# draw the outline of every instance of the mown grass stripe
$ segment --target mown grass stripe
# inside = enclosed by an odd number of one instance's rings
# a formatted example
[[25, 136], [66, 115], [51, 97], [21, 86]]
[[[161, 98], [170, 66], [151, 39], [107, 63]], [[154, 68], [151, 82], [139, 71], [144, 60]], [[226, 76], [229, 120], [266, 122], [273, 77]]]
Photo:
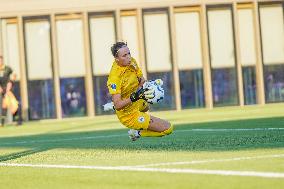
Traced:
[[[78, 140], [90, 140], [104, 138], [109, 138], [126, 136], [128, 134], [118, 134], [116, 135], [103, 135], [97, 136], [79, 137], [68, 138], [54, 139], [49, 139], [31, 140], [21, 141], [1, 143], [0, 146], [22, 144], [42, 143], [49, 142], [47, 143], [56, 142], [60, 142]], [[284, 130], [284, 128], [248, 128], [246, 129], [193, 129], [177, 130], [173, 131], [176, 132], [219, 132], [225, 132], [230, 131], [230, 132], [234, 131], [238, 132], [239, 131], [267, 131]]]

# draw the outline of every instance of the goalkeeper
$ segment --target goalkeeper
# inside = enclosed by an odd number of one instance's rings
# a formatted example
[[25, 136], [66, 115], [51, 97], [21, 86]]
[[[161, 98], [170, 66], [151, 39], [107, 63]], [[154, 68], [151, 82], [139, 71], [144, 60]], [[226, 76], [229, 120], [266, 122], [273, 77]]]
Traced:
[[146, 113], [149, 109], [148, 104], [144, 99], [154, 98], [153, 89], [143, 89], [143, 85], [145, 80], [139, 67], [135, 59], [131, 57], [130, 51], [126, 43], [122, 42], [116, 42], [111, 48], [111, 52], [115, 59], [112, 66], [108, 79], [107, 84], [109, 91], [112, 96], [112, 101], [113, 101], [117, 116], [121, 123], [130, 129], [128, 132], [130, 139], [134, 141], [141, 137], [159, 137], [171, 134], [173, 131], [173, 125], [167, 121], [153, 116]]

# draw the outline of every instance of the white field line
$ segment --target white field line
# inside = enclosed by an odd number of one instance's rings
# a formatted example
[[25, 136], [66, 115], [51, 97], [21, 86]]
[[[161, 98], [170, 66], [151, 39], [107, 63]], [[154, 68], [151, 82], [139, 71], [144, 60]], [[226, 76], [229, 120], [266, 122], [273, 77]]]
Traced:
[[[275, 158], [279, 158], [284, 157], [284, 154], [277, 154], [273, 155], [264, 155], [260, 156], [244, 157], [229, 158], [225, 159], [214, 159], [200, 160], [194, 161], [176, 162], [169, 162], [163, 163], [149, 164], [141, 165], [129, 166], [131, 167], [151, 167], [160, 166], [177, 165], [195, 164], [204, 164], [208, 163], [223, 162], [236, 161], [247, 160], [260, 159]], [[127, 167], [129, 167], [128, 166], [124, 166]]]
[[126, 167], [104, 166], [90, 166], [68, 165], [60, 165], [38, 164], [27, 164], [5, 163], [0, 163], [0, 166], [5, 167], [23, 167], [42, 168], [46, 168], [67, 169], [85, 169], [100, 170], [121, 171], [127, 171], [148, 172], [152, 172], [173, 173], [179, 173], [196, 174], [213, 175], [234, 176], [247, 176], [254, 177], [275, 178], [284, 178], [284, 173], [272, 172], [266, 172], [244, 171], [222, 170], [209, 170], [187, 169], [179, 169], [157, 168], [148, 168]]
[[[54, 139], [47, 139], [33, 140], [21, 141], [4, 143], [0, 143], [0, 146], [5, 145], [26, 144], [38, 143], [43, 142], [41, 143], [50, 142], [60, 142], [64, 141], [83, 140], [89, 140], [105, 138], [109, 138], [126, 136], [126, 134], [118, 134], [116, 135], [105, 135], [97, 136], [81, 137]], [[242, 129], [195, 129], [177, 130], [173, 132], [177, 132], [219, 132], [238, 131], [265, 131], [280, 130], [284, 130], [284, 128], [250, 128], [246, 129], [244, 128]]]

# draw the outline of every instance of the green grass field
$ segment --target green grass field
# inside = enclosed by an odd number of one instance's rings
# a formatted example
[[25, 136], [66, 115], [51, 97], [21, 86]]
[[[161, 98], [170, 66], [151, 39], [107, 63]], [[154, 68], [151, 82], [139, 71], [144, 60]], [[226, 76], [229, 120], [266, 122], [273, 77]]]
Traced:
[[29, 122], [20, 127], [14, 126], [7, 126], [0, 129], [0, 189], [39, 188], [64, 188], [68, 189], [89, 188], [117, 188], [121, 189], [130, 188], [156, 188], [160, 189], [171, 188], [181, 189], [185, 188], [200, 189], [211, 188], [222, 189], [235, 188], [280, 189], [284, 188], [284, 104], [271, 104], [263, 106], [229, 107], [224, 108], [187, 110], [176, 112], [155, 112], [154, 115], [172, 121], [175, 125], [175, 130], [172, 135], [161, 138], [142, 138], [135, 142], [130, 141], [127, 134], [127, 129], [120, 124], [115, 116], [100, 116], [92, 118], [83, 118]]

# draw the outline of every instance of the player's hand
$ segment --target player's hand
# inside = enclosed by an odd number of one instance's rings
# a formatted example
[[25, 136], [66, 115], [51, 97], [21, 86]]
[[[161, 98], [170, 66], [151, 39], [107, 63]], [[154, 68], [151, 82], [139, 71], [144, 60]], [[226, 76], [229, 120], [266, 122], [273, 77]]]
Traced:
[[133, 103], [134, 102], [140, 99], [145, 99], [145, 94], [144, 94], [147, 89], [141, 88], [139, 89], [135, 92], [134, 92], [130, 95], [130, 99]]
[[148, 86], [150, 87], [146, 88], [146, 92], [145, 90], [144, 95], [145, 99], [150, 99], [154, 98], [155, 94], [154, 96], [155, 91], [153, 87], [152, 86]]

